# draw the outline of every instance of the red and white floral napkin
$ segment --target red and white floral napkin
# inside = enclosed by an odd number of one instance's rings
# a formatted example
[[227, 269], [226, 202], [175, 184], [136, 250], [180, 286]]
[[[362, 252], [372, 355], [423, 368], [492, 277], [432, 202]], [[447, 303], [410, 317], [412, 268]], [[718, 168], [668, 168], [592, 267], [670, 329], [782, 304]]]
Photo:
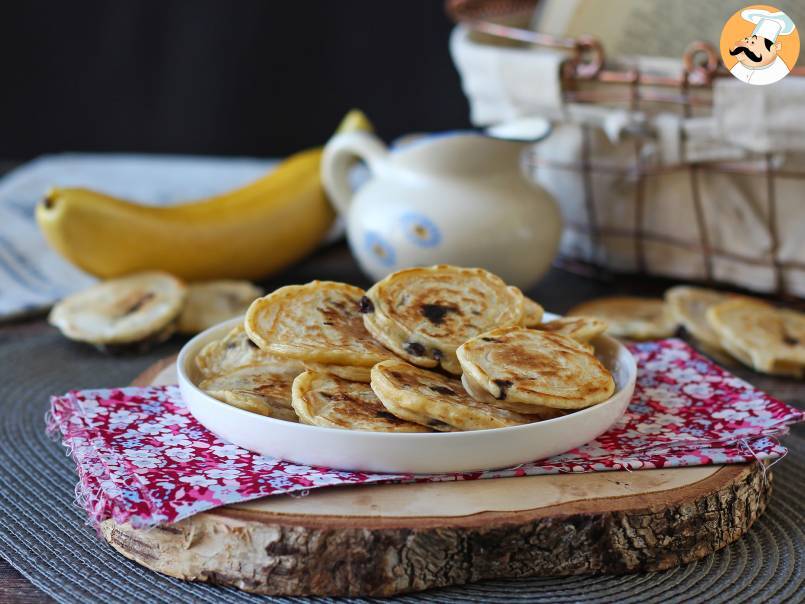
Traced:
[[184, 404], [177, 386], [78, 391], [52, 398], [50, 429], [60, 432], [75, 461], [79, 475], [78, 496], [94, 524], [109, 518], [141, 527], [174, 522], [210, 508], [260, 497], [336, 485], [387, 482], [430, 482], [592, 471], [627, 470], [734, 463], [779, 458], [787, 452], [774, 438], [787, 432], [787, 425], [803, 420], [803, 412], [772, 398], [719, 367], [678, 339], [631, 345], [638, 362], [638, 381], [633, 399], [620, 423], [593, 442], [558, 456], [510, 468], [460, 474], [424, 475], [375, 474], [306, 466], [258, 455], [218, 439], [195, 420]]

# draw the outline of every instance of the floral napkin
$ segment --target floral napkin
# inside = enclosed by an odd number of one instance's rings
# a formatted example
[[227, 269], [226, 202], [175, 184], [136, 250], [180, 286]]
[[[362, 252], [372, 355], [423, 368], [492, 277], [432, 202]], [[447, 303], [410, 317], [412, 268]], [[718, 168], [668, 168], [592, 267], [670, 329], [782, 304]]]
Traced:
[[78, 501], [85, 507], [93, 524], [109, 519], [139, 527], [174, 522], [211, 508], [266, 496], [337, 485], [388, 482], [433, 482], [562, 473], [660, 468], [746, 462], [779, 458], [787, 452], [774, 438], [787, 432], [787, 425], [803, 420], [803, 412], [772, 398], [714, 364], [678, 339], [631, 345], [639, 364], [636, 391], [624, 417], [609, 431], [588, 444], [552, 458], [530, 462], [516, 467], [468, 473], [434, 475], [386, 474], [344, 471], [301, 465], [255, 454], [219, 439], [196, 421], [184, 404], [177, 386], [76, 391], [51, 399], [50, 430], [61, 432], [64, 445], [70, 449], [79, 474]]

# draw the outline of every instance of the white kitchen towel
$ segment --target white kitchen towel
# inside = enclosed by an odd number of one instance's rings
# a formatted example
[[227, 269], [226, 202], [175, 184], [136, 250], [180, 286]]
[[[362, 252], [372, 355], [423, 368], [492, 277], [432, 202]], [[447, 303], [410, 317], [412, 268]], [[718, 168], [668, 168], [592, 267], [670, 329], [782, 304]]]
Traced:
[[544, 48], [530, 48], [498, 46], [473, 41], [471, 31], [462, 25], [453, 29], [450, 40], [450, 52], [462, 79], [462, 87], [470, 102], [471, 120], [475, 126], [484, 126], [499, 123], [520, 117], [540, 116], [553, 117], [560, 115], [563, 107], [561, 79], [561, 65], [568, 57], [568, 53]]
[[790, 75], [775, 83], [765, 86], [752, 86], [731, 77], [717, 78], [714, 85], [713, 102], [713, 117], [717, 128], [716, 136], [727, 143], [758, 153], [774, 152], [805, 151], [805, 77]]
[[34, 208], [48, 188], [53, 186], [70, 187], [83, 186], [150, 205], [164, 205], [216, 194], [244, 184], [262, 175], [274, 163], [268, 160], [248, 158], [226, 158], [150, 155], [108, 154], [70, 154], [44, 156], [24, 165], [0, 179], [0, 321], [46, 309], [59, 299], [94, 282], [93, 278], [72, 266], [49, 247], [39, 230], [34, 219]]

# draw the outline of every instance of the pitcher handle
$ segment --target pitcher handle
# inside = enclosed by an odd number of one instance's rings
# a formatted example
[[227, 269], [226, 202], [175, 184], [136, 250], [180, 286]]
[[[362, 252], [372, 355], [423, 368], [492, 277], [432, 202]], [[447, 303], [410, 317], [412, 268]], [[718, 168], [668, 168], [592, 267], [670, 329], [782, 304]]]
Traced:
[[321, 177], [324, 188], [339, 213], [346, 216], [354, 194], [348, 178], [349, 171], [356, 157], [367, 163], [370, 171], [376, 176], [386, 161], [388, 150], [382, 141], [371, 133], [358, 131], [340, 134], [332, 138], [326, 145], [323, 152]]

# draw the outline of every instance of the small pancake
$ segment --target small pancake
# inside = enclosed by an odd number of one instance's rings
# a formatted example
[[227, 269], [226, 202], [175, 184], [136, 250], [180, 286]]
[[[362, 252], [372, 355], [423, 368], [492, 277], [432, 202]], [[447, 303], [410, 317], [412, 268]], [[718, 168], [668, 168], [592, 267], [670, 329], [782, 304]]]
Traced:
[[533, 421], [539, 421], [559, 417], [565, 415], [565, 412], [559, 409], [530, 404], [502, 401], [497, 400], [490, 394], [481, 388], [464, 374], [462, 374], [461, 382], [466, 392], [476, 400], [503, 409], [528, 416]]
[[332, 375], [307, 371], [298, 376], [293, 383], [293, 406], [302, 423], [324, 427], [379, 432], [430, 432], [421, 425], [403, 420], [391, 413], [384, 407], [368, 384], [343, 380]]
[[109, 280], [67, 297], [54, 306], [49, 316], [49, 322], [58, 328], [68, 338], [101, 346], [111, 346], [166, 339], [171, 333], [186, 296], [186, 288], [178, 279], [166, 273], [155, 271], [149, 271]]
[[519, 325], [523, 315], [523, 296], [519, 289], [507, 286], [500, 278], [480, 268], [463, 268], [446, 265], [406, 269], [391, 274], [368, 290], [362, 307], [366, 328], [375, 338], [401, 357], [420, 367], [441, 367], [451, 373], [460, 375], [461, 369], [455, 356], [455, 349], [469, 338], [498, 326]]
[[186, 301], [179, 316], [177, 328], [180, 333], [191, 334], [200, 332], [221, 322], [244, 314], [252, 302], [263, 294], [263, 290], [247, 281], [229, 280], [219, 280], [189, 284]]
[[805, 376], [805, 314], [791, 310], [778, 308], [759, 300], [741, 297], [733, 298], [712, 306], [706, 312], [707, 321], [718, 335], [723, 348], [743, 363], [763, 373], [801, 377]]
[[423, 425], [442, 431], [491, 429], [523, 424], [532, 421], [530, 417], [479, 402], [466, 393], [459, 380], [413, 366], [401, 360], [388, 360], [373, 366], [371, 387], [385, 406], [395, 414], [400, 409], [411, 413], [411, 421], [424, 421]]
[[564, 335], [584, 344], [588, 344], [592, 340], [607, 331], [607, 323], [603, 320], [592, 317], [576, 316], [574, 317], [564, 317], [547, 322], [539, 324], [537, 328], [542, 331]]
[[523, 313], [521, 324], [526, 327], [535, 328], [540, 325], [544, 314], [544, 310], [542, 306], [530, 298], [524, 296]]
[[359, 308], [364, 292], [359, 288], [338, 282], [314, 281], [307, 284], [282, 287], [264, 297], [255, 300], [249, 308], [244, 322], [247, 335], [264, 351], [308, 362], [359, 367], [368, 367], [394, 356], [367, 332]]
[[398, 418], [421, 425], [438, 432], [455, 432], [460, 430], [451, 426], [444, 422], [431, 418], [426, 415], [415, 412], [395, 403], [395, 399], [389, 398], [386, 402], [382, 403], [387, 410]]
[[672, 336], [677, 328], [677, 323], [662, 299], [633, 297], [611, 297], [591, 300], [572, 308], [567, 314], [573, 316], [586, 316], [600, 319], [608, 324], [607, 332], [611, 335], [616, 337], [639, 340], [658, 339]]
[[345, 380], [366, 383], [370, 383], [370, 377], [371, 367], [363, 367], [339, 365], [331, 365], [320, 363], [308, 362], [304, 362], [304, 369], [318, 373], [324, 373], [332, 375]]
[[274, 373], [264, 366], [244, 366], [227, 373], [203, 380], [198, 386], [206, 393], [221, 401], [242, 409], [261, 415], [291, 421], [298, 421], [291, 405], [291, 387], [294, 377], [286, 372]]
[[711, 326], [707, 320], [706, 313], [710, 307], [730, 299], [731, 295], [704, 288], [685, 286], [676, 286], [667, 290], [665, 294], [665, 300], [672, 315], [692, 336], [702, 343], [715, 350], [723, 350], [719, 335]]
[[269, 368], [272, 372], [290, 374], [293, 378], [305, 369], [300, 362], [293, 359], [270, 354], [261, 350], [250, 340], [245, 332], [243, 325], [238, 325], [229, 332], [224, 338], [207, 344], [196, 356], [194, 360], [197, 367], [202, 375], [207, 378], [229, 372], [240, 367], [251, 365], [261, 365]]
[[561, 409], [581, 409], [601, 402], [609, 398], [615, 390], [614, 378], [598, 359], [584, 350], [583, 345], [566, 336], [519, 327], [495, 329], [470, 340], [460, 347], [457, 352], [465, 377], [472, 389], [482, 389], [499, 401], [532, 404]]

